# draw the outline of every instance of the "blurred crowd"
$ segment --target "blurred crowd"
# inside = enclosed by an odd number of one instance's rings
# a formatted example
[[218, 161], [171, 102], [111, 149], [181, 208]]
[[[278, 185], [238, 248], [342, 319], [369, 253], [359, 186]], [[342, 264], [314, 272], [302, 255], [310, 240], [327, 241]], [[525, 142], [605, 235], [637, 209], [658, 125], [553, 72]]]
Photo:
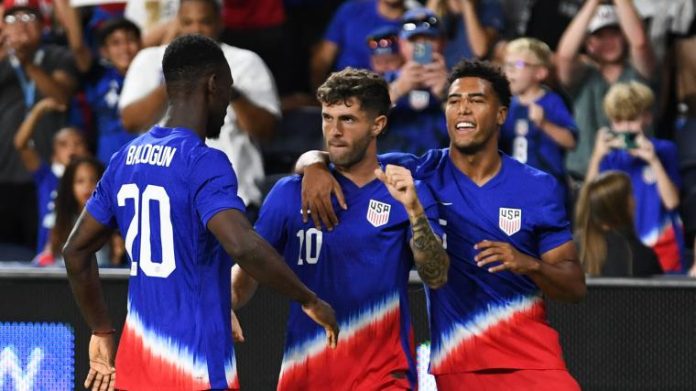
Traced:
[[[296, 158], [306, 150], [321, 148], [321, 113], [313, 93], [331, 72], [348, 67], [373, 69], [388, 81], [393, 104], [387, 130], [378, 143], [381, 152], [399, 151], [420, 154], [432, 148], [447, 148], [448, 138], [443, 109], [449, 70], [461, 59], [492, 61], [506, 72], [514, 97], [500, 135], [500, 150], [556, 178], [562, 185], [586, 272], [596, 276], [647, 276], [666, 273], [696, 275], [693, 251], [696, 227], [696, 0], [198, 0], [87, 1], [83, 0], [3, 0], [0, 16], [0, 259], [26, 261], [39, 266], [62, 265], [60, 250], [73, 224], [114, 152], [167, 115], [161, 63], [166, 44], [180, 34], [202, 34], [219, 41], [234, 76], [234, 90], [220, 138], [206, 143], [227, 153], [239, 179], [239, 192], [252, 222], [266, 192], [277, 178], [290, 172]], [[125, 266], [123, 240], [116, 234], [98, 256], [100, 266]]]

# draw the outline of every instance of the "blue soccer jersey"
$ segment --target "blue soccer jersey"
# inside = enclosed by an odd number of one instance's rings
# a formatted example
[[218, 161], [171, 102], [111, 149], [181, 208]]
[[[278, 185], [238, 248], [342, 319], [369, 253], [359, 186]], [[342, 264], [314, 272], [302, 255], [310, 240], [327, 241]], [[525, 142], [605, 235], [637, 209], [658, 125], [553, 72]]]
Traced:
[[[301, 179], [297, 176], [284, 178], [275, 185], [262, 206], [255, 229], [278, 250], [301, 280], [334, 308], [341, 331], [337, 349], [327, 348], [323, 329], [306, 316], [298, 303], [291, 303], [284, 355], [277, 390], [375, 390], [390, 387], [401, 389], [414, 389], [416, 382], [412, 332], [408, 307], [407, 287], [409, 272], [414, 262], [409, 244], [412, 232], [405, 208], [390, 195], [385, 186], [376, 179], [360, 188], [342, 175], [335, 173], [349, 205], [348, 210], [342, 210], [334, 203], [340, 222], [333, 231], [319, 231], [309, 222], [303, 224], [301, 213]], [[436, 207], [432, 198], [424, 187], [417, 184], [421, 201], [437, 234]]]
[[237, 181], [227, 157], [221, 152], [207, 147], [193, 131], [187, 129], [156, 127], [125, 146], [115, 154], [86, 207], [90, 214], [103, 224], [118, 227], [124, 239], [131, 264], [128, 299], [128, 313], [119, 345], [116, 361], [117, 376], [116, 388], [132, 390], [159, 389], [193, 390], [238, 388], [230, 323], [230, 278], [231, 260], [207, 227], [208, 221], [218, 212], [228, 209], [244, 210], [244, 204], [237, 194]]
[[409, 167], [420, 180], [427, 184], [438, 203], [440, 220], [445, 233], [444, 241], [451, 261], [447, 285], [435, 290], [428, 290], [432, 345], [430, 370], [435, 375], [491, 369], [565, 369], [557, 332], [547, 324], [545, 306], [539, 288], [530, 278], [507, 271], [492, 273], [476, 265], [474, 245], [483, 240], [510, 242], [517, 250], [539, 259], [542, 254], [572, 240], [569, 222], [567, 221], [559, 185], [550, 175], [516, 161], [506, 155], [502, 155], [502, 165], [498, 174], [482, 186], [475, 184], [451, 162], [448, 149], [431, 151], [419, 160], [411, 155], [393, 154], [382, 156], [385, 161]]

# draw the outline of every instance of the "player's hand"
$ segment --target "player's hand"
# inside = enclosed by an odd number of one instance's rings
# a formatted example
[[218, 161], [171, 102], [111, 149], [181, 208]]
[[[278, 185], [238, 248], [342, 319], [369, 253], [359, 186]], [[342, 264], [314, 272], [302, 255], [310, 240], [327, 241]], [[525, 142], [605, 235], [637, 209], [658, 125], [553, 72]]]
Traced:
[[335, 348], [337, 345], [339, 332], [339, 328], [335, 317], [335, 313], [333, 309], [329, 304], [318, 298], [316, 300], [310, 303], [303, 305], [302, 306], [303, 311], [314, 321], [324, 328], [327, 336], [327, 345], [331, 348]]
[[335, 195], [340, 206], [345, 210], [347, 207], [343, 193], [339, 183], [324, 164], [313, 164], [304, 168], [304, 175], [302, 181], [302, 199], [301, 210], [303, 222], [307, 223], [309, 215], [317, 229], [321, 230], [321, 225], [324, 224], [330, 232], [338, 223], [338, 219], [332, 205], [331, 198], [331, 194]]
[[510, 243], [504, 242], [498, 242], [485, 240], [475, 244], [475, 249], [479, 251], [474, 260], [479, 267], [485, 267], [490, 264], [498, 261], [501, 264], [488, 268], [488, 271], [493, 273], [507, 270], [517, 274], [525, 274], [535, 271], [539, 268], [539, 261], [517, 251]]
[[240, 343], [245, 341], [243, 334], [243, 330], [234, 310], [232, 310], [231, 313], [231, 320], [232, 334], [234, 342], [240, 342]]
[[529, 113], [529, 118], [537, 127], [541, 127], [542, 124], [545, 118], [545, 115], [543, 107], [536, 103], [533, 102], [528, 105]]
[[115, 386], [115, 381], [116, 375], [113, 363], [114, 351], [114, 341], [112, 335], [92, 335], [89, 344], [89, 352], [90, 368], [86, 379], [84, 383], [85, 388], [95, 391], [113, 391]]
[[411, 211], [417, 207], [419, 202], [411, 172], [404, 167], [388, 164], [383, 172], [381, 168], [374, 169], [375, 174], [379, 180], [384, 183], [392, 197], [404, 205], [407, 211]]

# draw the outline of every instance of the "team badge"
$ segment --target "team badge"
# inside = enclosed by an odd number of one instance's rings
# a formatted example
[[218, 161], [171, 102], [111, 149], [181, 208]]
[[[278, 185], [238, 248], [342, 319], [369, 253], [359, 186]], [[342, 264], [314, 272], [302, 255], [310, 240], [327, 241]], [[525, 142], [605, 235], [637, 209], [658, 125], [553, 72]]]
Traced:
[[374, 227], [378, 227], [383, 225], [387, 223], [389, 219], [390, 209], [391, 211], [391, 205], [371, 199], [369, 205], [366, 218]]
[[521, 209], [501, 208], [499, 210], [499, 228], [509, 236], [513, 235], [519, 231], [521, 227]]

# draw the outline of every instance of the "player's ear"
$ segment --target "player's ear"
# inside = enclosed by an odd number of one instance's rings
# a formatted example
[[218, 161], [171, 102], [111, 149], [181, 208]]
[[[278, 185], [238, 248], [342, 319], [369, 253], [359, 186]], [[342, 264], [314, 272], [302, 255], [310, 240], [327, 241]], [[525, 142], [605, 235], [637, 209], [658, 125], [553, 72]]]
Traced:
[[378, 115], [380, 116], [376, 117], [373, 123], [372, 130], [372, 134], [375, 138], [376, 137], [383, 132], [386, 127], [387, 123], [387, 116], [385, 115]]
[[206, 81], [206, 95], [210, 96], [214, 96], [217, 90], [217, 77], [215, 73], [211, 73], [213, 74], [209, 75]]
[[499, 106], [496, 118], [496, 121], [497, 125], [502, 126], [505, 122], [507, 115], [508, 111], [508, 107], [504, 106], [500, 105], [502, 106]]

